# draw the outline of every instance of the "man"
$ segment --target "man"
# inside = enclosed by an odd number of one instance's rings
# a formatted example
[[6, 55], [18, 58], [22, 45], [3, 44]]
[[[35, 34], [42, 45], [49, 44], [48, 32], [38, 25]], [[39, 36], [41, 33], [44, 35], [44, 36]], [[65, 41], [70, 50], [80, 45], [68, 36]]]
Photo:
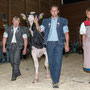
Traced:
[[[3, 52], [6, 53], [6, 48], [9, 50], [10, 59], [12, 68], [12, 77], [11, 81], [15, 81], [17, 77], [21, 75], [19, 68], [20, 62], [20, 56], [21, 50], [23, 47], [24, 45], [23, 54], [24, 56], [26, 53], [27, 43], [27, 39], [26, 28], [25, 27], [21, 27], [19, 24], [20, 22], [20, 18], [15, 16], [12, 21], [13, 25], [7, 27], [3, 35]], [[7, 47], [5, 47], [6, 45]]]
[[51, 12], [52, 17], [48, 18], [49, 19], [44, 19], [41, 26], [39, 26], [37, 16], [35, 19], [35, 23], [38, 31], [42, 32], [42, 31], [46, 32], [44, 34], [44, 43], [46, 46], [48, 56], [49, 64], [51, 75], [51, 76], [53, 83], [53, 88], [59, 88], [58, 84], [60, 76], [61, 69], [62, 59], [64, 44], [64, 43], [66, 39], [65, 47], [65, 51], [68, 52], [69, 50], [69, 36], [68, 23], [67, 19], [65, 19], [61, 17], [58, 16], [59, 11], [57, 6], [55, 5], [54, 4], [51, 8], [50, 14]]

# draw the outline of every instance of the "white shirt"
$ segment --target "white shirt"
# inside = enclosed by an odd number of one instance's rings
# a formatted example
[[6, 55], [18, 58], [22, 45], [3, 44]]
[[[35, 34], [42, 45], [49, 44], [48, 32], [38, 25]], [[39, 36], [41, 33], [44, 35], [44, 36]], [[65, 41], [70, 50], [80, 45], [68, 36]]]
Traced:
[[13, 29], [14, 31], [11, 43], [17, 43], [15, 35], [18, 28], [18, 27], [15, 28], [14, 26]]
[[[15, 35], [18, 28], [19, 27], [14, 28], [16, 27], [13, 27], [14, 31], [11, 43], [17, 43]], [[6, 32], [4, 32], [3, 37], [7, 38], [8, 37], [8, 33]], [[23, 34], [22, 36], [23, 38], [27, 38], [27, 34]]]
[[80, 33], [81, 35], [86, 34], [86, 28], [84, 22], [83, 22], [80, 27]]

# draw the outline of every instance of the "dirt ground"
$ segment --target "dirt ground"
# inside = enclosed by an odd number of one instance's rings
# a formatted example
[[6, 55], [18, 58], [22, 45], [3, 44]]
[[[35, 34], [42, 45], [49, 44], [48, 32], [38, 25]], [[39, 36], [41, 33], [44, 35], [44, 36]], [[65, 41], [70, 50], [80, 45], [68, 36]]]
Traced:
[[[46, 79], [46, 75], [44, 65], [44, 57], [42, 57], [39, 61], [40, 66], [39, 69], [39, 82], [34, 84], [32, 82], [34, 78], [34, 67], [33, 63], [32, 58], [28, 58], [27, 60], [22, 60], [21, 63], [20, 68], [22, 75], [19, 77], [18, 77], [16, 81], [11, 81], [11, 67], [10, 63], [8, 63], [0, 64], [0, 90], [54, 90], [52, 87], [51, 79]], [[90, 83], [89, 85], [90, 77], [90, 73], [88, 73], [84, 72], [82, 67], [83, 65], [83, 55], [75, 54], [69, 54], [71, 55], [67, 55], [63, 56], [63, 60], [61, 76], [59, 85], [59, 89], [55, 89], [56, 90], [90, 90]]]

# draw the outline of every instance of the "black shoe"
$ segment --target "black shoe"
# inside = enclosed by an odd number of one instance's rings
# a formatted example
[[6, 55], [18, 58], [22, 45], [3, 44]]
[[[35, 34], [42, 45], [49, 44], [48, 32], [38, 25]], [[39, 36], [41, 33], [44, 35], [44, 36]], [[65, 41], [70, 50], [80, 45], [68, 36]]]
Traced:
[[53, 88], [59, 88], [59, 87], [58, 83], [53, 83]]
[[16, 77], [21, 76], [21, 73], [18, 73], [16, 76]]
[[16, 77], [15, 77], [11, 79], [11, 81], [15, 81], [16, 79]]

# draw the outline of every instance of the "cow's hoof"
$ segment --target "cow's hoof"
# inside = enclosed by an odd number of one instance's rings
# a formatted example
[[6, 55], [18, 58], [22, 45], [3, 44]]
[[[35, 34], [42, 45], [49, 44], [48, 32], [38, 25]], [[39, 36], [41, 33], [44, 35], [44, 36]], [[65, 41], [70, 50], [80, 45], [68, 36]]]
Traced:
[[33, 79], [35, 80], [31, 83], [38, 83], [39, 79]]

